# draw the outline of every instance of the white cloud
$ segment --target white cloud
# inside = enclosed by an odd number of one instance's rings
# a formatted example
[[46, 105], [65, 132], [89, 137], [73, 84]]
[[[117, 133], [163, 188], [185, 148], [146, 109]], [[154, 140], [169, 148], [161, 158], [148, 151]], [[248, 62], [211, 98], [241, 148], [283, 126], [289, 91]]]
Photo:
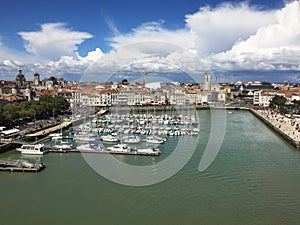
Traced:
[[[114, 49], [105, 54], [98, 48], [88, 53], [86, 57], [80, 57], [77, 46], [92, 36], [88, 33], [69, 30], [64, 23], [43, 24], [40, 31], [26, 32], [19, 32], [20, 36], [26, 41], [25, 46], [29, 54], [20, 53], [5, 47], [0, 38], [0, 71], [7, 73], [11, 72], [15, 76], [17, 67], [24, 64], [29, 74], [38, 72], [43, 76], [71, 74], [83, 75], [82, 80], [96, 80], [105, 81], [115, 74], [122, 70], [126, 71], [151, 70], [162, 71], [175, 69], [195, 75], [195, 80], [199, 80], [197, 76], [204, 70], [231, 71], [242, 71], [246, 70], [263, 71], [286, 71], [295, 70], [300, 71], [300, 5], [299, 1], [287, 3], [284, 8], [277, 10], [263, 10], [250, 6], [246, 3], [234, 5], [228, 3], [219, 5], [215, 8], [204, 7], [194, 14], [185, 16], [186, 25], [183, 29], [172, 30], [164, 28], [163, 21], [146, 23], [125, 34], [120, 34], [116, 26], [108, 21], [114, 34], [109, 40]], [[42, 58], [47, 60], [36, 60]]]
[[194, 14], [186, 16], [186, 28], [175, 30], [170, 30], [163, 28], [163, 22], [151, 22], [143, 24], [139, 27], [134, 29], [129, 33], [125, 34], [118, 34], [111, 38], [110, 39], [112, 47], [117, 48], [126, 45], [139, 42], [146, 42], [151, 41], [164, 42], [179, 46], [182, 48], [195, 49], [202, 56], [220, 52], [231, 49], [235, 42], [246, 38], [255, 33], [258, 28], [265, 26], [271, 23], [275, 22], [275, 11], [262, 11], [252, 7], [245, 3], [240, 4], [235, 6], [229, 3], [224, 3], [213, 9], [208, 7], [200, 8], [198, 12]]
[[62, 56], [72, 56], [78, 50], [77, 46], [86, 40], [93, 37], [91, 34], [84, 32], [73, 31], [66, 27], [66, 24], [62, 23], [49, 23], [47, 24], [42, 24], [40, 31], [25, 32], [21, 32], [17, 33], [26, 41], [25, 47], [28, 52], [41, 57], [45, 59], [54, 60], [58, 60]]
[[113, 37], [109, 39], [113, 48], [119, 48], [126, 45], [133, 44], [140, 42], [145, 43], [150, 41], [159, 42], [169, 43], [173, 45], [177, 45], [181, 47], [188, 48], [194, 48], [194, 36], [189, 30], [185, 29], [174, 30], [170, 30], [163, 28], [163, 21], [158, 22], [151, 22], [143, 24], [137, 28], [133, 29], [131, 33], [125, 34], [120, 34]]
[[235, 5], [231, 3], [224, 3], [213, 9], [207, 6], [202, 8], [195, 14], [186, 16], [186, 20], [187, 26], [194, 35], [195, 39], [195, 47], [201, 55], [207, 55], [216, 53], [231, 49], [231, 48], [235, 42], [249, 37], [249, 35], [254, 34], [258, 28], [263, 27], [271, 23], [275, 22], [275, 11], [263, 11], [254, 7], [250, 7], [246, 2]]
[[295, 68], [299, 68], [300, 48], [300, 1], [295, 1], [290, 3], [289, 3], [282, 9], [276, 12], [276, 21], [273, 23], [258, 29], [257, 32], [245, 40], [236, 43], [230, 50], [213, 56], [212, 60], [217, 63], [224, 63], [228, 65], [228, 69], [236, 70], [242, 68], [252, 70], [250, 69], [263, 70], [294, 70]]

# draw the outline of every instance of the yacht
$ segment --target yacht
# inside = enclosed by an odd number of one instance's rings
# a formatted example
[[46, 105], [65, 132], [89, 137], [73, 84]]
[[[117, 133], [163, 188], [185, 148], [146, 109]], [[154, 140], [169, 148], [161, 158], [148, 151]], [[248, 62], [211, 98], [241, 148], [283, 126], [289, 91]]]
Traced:
[[136, 151], [141, 154], [157, 155], [159, 155], [161, 153], [159, 148], [144, 148], [140, 149], [137, 149]]
[[136, 144], [141, 142], [141, 139], [139, 137], [135, 136], [127, 136], [123, 138], [122, 142], [125, 143], [132, 144]]
[[146, 138], [146, 142], [148, 143], [155, 144], [161, 144], [165, 142], [165, 140], [164, 139], [153, 136], [150, 136]]
[[88, 144], [84, 144], [77, 146], [77, 148], [76, 149], [83, 152], [94, 151], [102, 151], [104, 150], [102, 145], [95, 143], [90, 143]]
[[48, 151], [45, 147], [45, 145], [43, 144], [32, 145], [28, 144], [23, 144], [21, 147], [16, 149], [18, 151], [23, 154], [40, 155], [47, 153]]
[[119, 140], [116, 136], [112, 135], [102, 135], [100, 139], [104, 142], [118, 142]]
[[114, 152], [130, 152], [130, 149], [127, 144], [118, 144], [111, 147], [108, 147], [107, 150]]
[[51, 146], [55, 149], [66, 150], [71, 150], [72, 149], [72, 145], [70, 144], [55, 144]]

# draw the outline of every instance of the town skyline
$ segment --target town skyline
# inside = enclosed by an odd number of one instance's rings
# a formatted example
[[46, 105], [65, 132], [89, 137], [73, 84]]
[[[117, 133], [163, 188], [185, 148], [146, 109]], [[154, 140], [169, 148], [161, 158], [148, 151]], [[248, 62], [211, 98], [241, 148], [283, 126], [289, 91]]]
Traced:
[[[27, 79], [37, 72], [42, 78], [53, 76], [76, 81], [84, 80], [105, 82], [112, 76], [133, 80], [140, 79], [135, 73], [142, 71], [153, 71], [170, 81], [177, 81], [182, 78], [182, 74], [187, 74], [187, 79], [181, 81], [189, 81], [188, 76], [197, 82], [202, 80], [203, 71], [211, 71], [220, 82], [228, 82], [254, 80], [277, 82], [298, 82], [300, 76], [299, 55], [299, 27], [300, 5], [299, 1], [236, 1], [192, 1], [188, 4], [168, 1], [147, 3], [142, 4], [136, 1], [100, 1], [80, 2], [70, 8], [70, 2], [66, 0], [58, 2], [54, 1], [45, 6], [37, 1], [32, 0], [24, 4], [15, 0], [7, 3], [1, 8], [0, 39], [0, 79], [15, 79], [15, 71], [22, 69]], [[170, 77], [167, 73], [172, 74], [176, 71], [177, 76]], [[116, 3], [121, 7], [122, 11], [115, 8]], [[11, 26], [5, 26], [8, 19]], [[16, 11], [17, 16], [13, 13], [6, 13]], [[75, 15], [81, 15], [80, 19]]]

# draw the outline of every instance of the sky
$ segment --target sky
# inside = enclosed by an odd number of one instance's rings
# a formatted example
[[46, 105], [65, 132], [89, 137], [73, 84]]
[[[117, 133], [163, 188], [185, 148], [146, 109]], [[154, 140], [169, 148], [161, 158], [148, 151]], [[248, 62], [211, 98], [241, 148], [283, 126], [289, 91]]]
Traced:
[[38, 0], [11, 0], [1, 4], [0, 13], [0, 79], [14, 79], [21, 68], [27, 80], [33, 80], [33, 73], [39, 73], [42, 79], [50, 76], [63, 77], [68, 80], [85, 81], [97, 81], [104, 82], [115, 79], [127, 79], [131, 81], [142, 79], [144, 71], [148, 73], [149, 78], [176, 81], [188, 80], [201, 82], [204, 71], [210, 71], [218, 82], [233, 82], [239, 80], [245, 81], [300, 82], [300, 0], [250, 0], [246, 1], [194, 0], [154, 0], [150, 1], [138, 0], [54, 0], [50, 1]]

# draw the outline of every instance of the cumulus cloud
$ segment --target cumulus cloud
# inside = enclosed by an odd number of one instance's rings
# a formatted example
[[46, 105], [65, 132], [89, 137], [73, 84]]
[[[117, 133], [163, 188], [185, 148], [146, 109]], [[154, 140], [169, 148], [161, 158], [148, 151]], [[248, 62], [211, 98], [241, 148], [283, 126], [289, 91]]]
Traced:
[[[24, 39], [27, 52], [27, 58], [37, 56], [48, 60], [44, 61], [35, 61], [31, 58], [31, 64], [25, 63], [28, 72], [32, 73], [39, 72], [43, 76], [73, 74], [79, 76], [83, 75], [82, 80], [90, 81], [94, 80], [105, 81], [118, 72], [122, 75], [122, 71], [128, 75], [125, 71], [140, 71], [144, 70], [162, 72], [176, 70], [198, 75], [204, 70], [223, 71], [229, 79], [234, 80], [231, 72], [237, 76], [241, 76], [240, 71], [300, 71], [300, 1], [293, 1], [286, 4], [281, 10], [263, 10], [245, 3], [233, 4], [225, 3], [213, 8], [205, 7], [200, 8], [198, 12], [185, 17], [186, 26], [176, 30], [165, 29], [163, 21], [145, 23], [125, 34], [121, 34], [113, 23], [109, 23], [114, 35], [108, 39], [113, 49], [107, 53], [103, 53], [99, 47], [90, 52], [84, 58], [78, 54], [78, 46], [87, 39], [93, 36], [88, 33], [70, 30], [64, 23], [43, 24], [40, 31], [26, 32], [20, 32], [19, 35]], [[0, 38], [0, 71], [16, 70], [17, 65], [24, 63], [18, 61], [19, 57], [1, 43]]]
[[220, 52], [231, 49], [235, 42], [246, 38], [255, 33], [258, 29], [271, 23], [275, 22], [275, 11], [261, 11], [254, 7], [250, 7], [247, 3], [241, 3], [237, 5], [233, 5], [232, 3], [224, 3], [215, 8], [205, 7], [200, 8], [198, 12], [191, 15], [187, 15], [185, 20], [186, 24], [185, 28], [176, 30], [168, 30], [163, 27], [163, 21], [146, 23], [126, 34], [118, 34], [110, 39], [112, 47], [117, 48], [126, 45], [139, 42], [156, 41], [167, 42], [185, 48], [197, 50], [200, 56], [203, 56]]
[[127, 45], [140, 42], [145, 43], [150, 41], [170, 43], [170, 44], [175, 45], [186, 48], [194, 48], [194, 36], [188, 29], [170, 30], [163, 28], [163, 20], [158, 22], [151, 22], [145, 23], [138, 27], [133, 29], [130, 33], [124, 34], [120, 34], [110, 38], [112, 48], [118, 48]]
[[212, 59], [217, 64], [227, 64], [228, 69], [237, 70], [241, 68], [251, 70], [251, 69], [258, 70], [298, 70], [299, 66], [300, 50], [300, 1], [295, 1], [290, 3], [289, 3], [282, 9], [277, 11], [275, 15], [276, 21], [257, 30], [257, 32], [246, 39], [237, 43], [229, 50], [213, 56]]
[[17, 33], [26, 41], [25, 47], [28, 52], [41, 57], [45, 59], [54, 60], [58, 60], [62, 56], [69, 56], [73, 55], [78, 50], [77, 46], [86, 40], [93, 37], [91, 34], [84, 32], [73, 31], [66, 27], [66, 24], [62, 23], [49, 23], [45, 24], [41, 24], [41, 31], [21, 32]]
[[195, 39], [195, 47], [202, 56], [221, 52], [230, 49], [236, 41], [245, 39], [249, 37], [249, 35], [254, 34], [260, 28], [275, 22], [275, 10], [265, 11], [260, 10], [255, 7], [251, 7], [245, 2], [234, 5], [231, 3], [224, 3], [215, 8], [210, 8], [209, 6], [200, 8], [198, 12], [194, 14], [186, 16], [186, 24], [192, 34], [193, 32]]

